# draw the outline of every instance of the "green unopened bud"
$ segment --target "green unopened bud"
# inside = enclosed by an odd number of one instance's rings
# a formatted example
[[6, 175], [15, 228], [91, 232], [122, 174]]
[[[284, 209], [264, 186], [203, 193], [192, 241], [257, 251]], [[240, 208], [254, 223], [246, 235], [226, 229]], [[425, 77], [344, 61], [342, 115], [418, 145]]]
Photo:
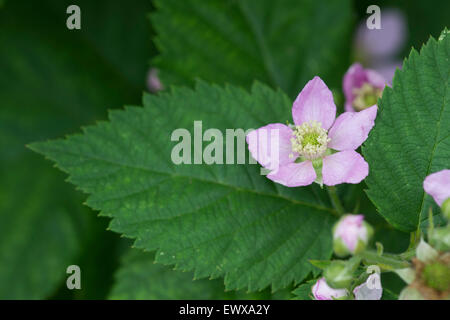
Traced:
[[450, 290], [450, 267], [441, 262], [436, 262], [431, 264], [426, 265], [423, 271], [423, 278], [427, 286], [434, 289], [441, 291], [445, 291]]
[[329, 286], [336, 289], [348, 288], [351, 284], [354, 278], [352, 269], [347, 262], [343, 261], [333, 261], [324, 271], [324, 276]]
[[444, 252], [446, 251], [450, 251], [450, 225], [447, 225], [449, 226], [433, 229], [432, 231], [429, 235], [429, 241], [433, 246], [436, 250]]
[[441, 207], [442, 213], [447, 220], [450, 220], [450, 197], [443, 202]]

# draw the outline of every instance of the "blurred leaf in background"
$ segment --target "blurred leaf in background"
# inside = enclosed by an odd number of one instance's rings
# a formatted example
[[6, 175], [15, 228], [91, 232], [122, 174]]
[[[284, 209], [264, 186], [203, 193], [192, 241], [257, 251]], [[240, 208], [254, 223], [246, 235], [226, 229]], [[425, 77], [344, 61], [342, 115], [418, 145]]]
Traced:
[[[140, 102], [149, 59], [153, 53], [150, 43], [151, 32], [146, 16], [152, 8], [149, 0], [134, 1], [131, 7], [126, 1], [31, 1], [15, 0], [5, 2], [0, 10], [0, 144], [1, 152], [0, 169], [0, 298], [5, 299], [58, 297], [61, 292], [65, 298], [72, 296], [65, 288], [66, 269], [69, 264], [79, 264], [82, 271], [83, 289], [75, 295], [84, 298], [104, 298], [112, 282], [112, 273], [116, 265], [118, 236], [105, 231], [107, 219], [98, 219], [92, 211], [82, 205], [84, 197], [64, 181], [64, 176], [49, 166], [48, 162], [26, 149], [25, 145], [32, 141], [48, 139], [79, 130], [79, 126], [104, 118], [108, 108], [119, 108], [125, 103]], [[82, 14], [82, 28], [79, 32], [66, 29], [66, 7], [71, 4], [79, 4]]]
[[259, 80], [274, 87], [281, 87], [292, 99], [308, 81], [318, 74], [328, 85], [340, 87], [341, 78], [349, 63], [349, 53], [353, 20], [351, 1], [335, 0], [322, 1], [310, 0], [283, 0], [279, 1], [265, 0], [215, 0], [211, 1], [193, 0], [182, 1], [174, 0], [156, 0], [155, 5], [157, 10], [152, 14], [151, 19], [157, 34], [155, 42], [161, 54], [154, 60], [154, 64], [161, 69], [161, 76], [164, 84], [192, 84], [194, 79], [198, 78], [219, 84], [228, 83], [249, 88], [255, 79]]
[[222, 279], [209, 280], [209, 279], [194, 280], [194, 273], [175, 271], [167, 266], [163, 266], [154, 262], [154, 254], [145, 252], [135, 249], [131, 249], [123, 258], [122, 264], [115, 277], [115, 284], [113, 289], [109, 296], [109, 299], [135, 299], [139, 300], [148, 299], [152, 300], [157, 299], [189, 299], [193, 300], [208, 299], [245, 299], [250, 300], [265, 299], [289, 299], [291, 296], [288, 289], [276, 294], [271, 294], [269, 289], [256, 293], [246, 293], [242, 291], [230, 291], [226, 292]]

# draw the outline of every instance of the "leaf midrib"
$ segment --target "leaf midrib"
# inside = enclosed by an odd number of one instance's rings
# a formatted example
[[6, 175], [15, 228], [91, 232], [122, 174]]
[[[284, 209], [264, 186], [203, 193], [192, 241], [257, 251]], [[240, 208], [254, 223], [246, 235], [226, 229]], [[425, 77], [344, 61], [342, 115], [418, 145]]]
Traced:
[[[291, 202], [291, 203], [314, 208], [318, 210], [325, 211], [331, 214], [338, 216], [338, 213], [333, 209], [318, 205], [286, 197], [278, 193], [278, 188], [276, 194], [273, 194], [235, 186], [216, 181], [192, 176], [176, 174], [168, 172], [158, 171], [145, 167], [127, 164], [115, 161], [94, 156], [95, 155], [80, 154], [64, 150], [66, 151], [55, 150], [56, 152], [68, 154], [74, 156], [79, 156], [81, 155], [86, 158], [93, 160], [100, 161], [117, 166], [138, 170], [142, 170], [151, 173], [163, 175], [167, 175], [173, 178], [189, 179], [193, 179], [200, 182], [218, 185], [226, 188], [233, 189], [239, 192], [245, 192], [255, 194], [261, 196], [276, 198]], [[38, 146], [40, 143], [29, 145], [30, 149], [45, 155]], [[46, 156], [46, 158], [50, 159], [57, 163], [57, 166], [63, 171], [70, 175], [69, 171], [59, 165], [58, 161], [54, 158]]]

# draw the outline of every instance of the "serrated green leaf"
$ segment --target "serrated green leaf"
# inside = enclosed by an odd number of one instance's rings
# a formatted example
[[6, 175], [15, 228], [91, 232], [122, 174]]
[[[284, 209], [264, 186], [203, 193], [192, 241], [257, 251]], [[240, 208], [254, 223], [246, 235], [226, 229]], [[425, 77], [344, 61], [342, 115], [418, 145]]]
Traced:
[[283, 0], [279, 1], [263, 0], [215, 0], [211, 1], [193, 0], [184, 1], [170, 0], [159, 0], [154, 2], [157, 10], [151, 17], [152, 23], [157, 33], [156, 44], [162, 54], [154, 60], [154, 64], [160, 68], [163, 84], [192, 84], [194, 79], [199, 78], [219, 84], [228, 83], [249, 88], [255, 79], [281, 88], [292, 97], [298, 93], [298, 89], [314, 76], [319, 75], [332, 85], [340, 86], [341, 78], [348, 64], [348, 51], [351, 39], [352, 11], [351, 1], [329, 0], [324, 3], [313, 0]]
[[247, 288], [251, 291], [261, 290], [270, 285], [276, 290], [302, 281], [313, 268], [308, 259], [326, 260], [331, 256], [331, 227], [335, 219], [325, 192], [317, 186], [301, 188], [285, 188], [275, 184], [260, 174], [259, 165], [175, 165], [171, 160], [171, 152], [176, 143], [170, 141], [171, 133], [178, 128], [185, 128], [192, 133], [194, 120], [202, 119], [204, 129], [217, 128], [224, 132], [226, 128], [256, 128], [271, 122], [284, 122], [290, 115], [291, 102], [283, 93], [259, 84], [254, 85], [250, 94], [243, 90], [232, 86], [223, 88], [198, 82], [195, 91], [185, 88], [176, 88], [169, 94], [144, 97], [144, 108], [130, 106], [124, 111], [111, 111], [109, 122], [101, 122], [97, 126], [85, 128], [83, 134], [71, 136], [66, 139], [33, 144], [32, 149], [44, 154], [57, 163], [58, 167], [70, 174], [69, 180], [90, 195], [86, 204], [113, 218], [110, 229], [136, 239], [135, 246], [151, 251], [158, 249], [155, 261], [166, 264], [175, 264], [178, 270], [194, 270], [196, 278], [225, 276], [226, 289]]
[[314, 300], [313, 297], [312, 292], [312, 288], [316, 281], [317, 280], [312, 280], [302, 284], [298, 287], [292, 292], [294, 296], [293, 300]]
[[[65, 281], [67, 266], [79, 262], [82, 269], [98, 257], [81, 257], [87, 244], [95, 237], [97, 246], [103, 243], [104, 228], [100, 233], [97, 219], [91, 210], [82, 205], [82, 198], [63, 182], [64, 175], [50, 168], [46, 162], [24, 146], [31, 141], [58, 137], [104, 116], [106, 108], [118, 107], [126, 101], [138, 101], [145, 83], [144, 79], [147, 62], [141, 52], [148, 52], [149, 45], [138, 43], [141, 53], [135, 54], [119, 50], [124, 42], [110, 26], [112, 16], [124, 15], [129, 19], [139, 14], [141, 19], [131, 26], [136, 38], [126, 35], [130, 41], [125, 41], [130, 47], [137, 38], [144, 38], [147, 31], [145, 12], [139, 11], [150, 4], [145, 0], [139, 1], [132, 8], [110, 5], [105, 16], [96, 9], [110, 1], [73, 1], [64, 0], [58, 1], [44, 0], [37, 2], [16, 0], [4, 2], [0, 12], [0, 153], [0, 299], [40, 299], [52, 297]], [[89, 277], [87, 270], [82, 282], [90, 288], [84, 297], [102, 298], [106, 289], [102, 280], [112, 273], [107, 266], [99, 277]], [[82, 31], [69, 31], [66, 27], [66, 7], [75, 2], [82, 7]], [[128, 68], [126, 72], [113, 66], [119, 58], [123, 66]], [[123, 31], [129, 27], [122, 24]], [[113, 240], [111, 234], [106, 239]]]
[[423, 181], [428, 174], [450, 167], [450, 92], [449, 88], [450, 62], [450, 37], [438, 42], [431, 38], [418, 54], [414, 49], [405, 61], [401, 71], [397, 71], [393, 81], [393, 88], [386, 87], [379, 103], [380, 111], [374, 128], [363, 149], [364, 155], [370, 166], [370, 174], [366, 181], [369, 188], [367, 192], [381, 214], [393, 225], [400, 230], [415, 231], [420, 223], [427, 218], [427, 211], [433, 204], [432, 198], [426, 195], [423, 189]]
[[326, 268], [331, 264], [331, 260], [309, 260], [310, 263], [314, 266], [322, 270]]

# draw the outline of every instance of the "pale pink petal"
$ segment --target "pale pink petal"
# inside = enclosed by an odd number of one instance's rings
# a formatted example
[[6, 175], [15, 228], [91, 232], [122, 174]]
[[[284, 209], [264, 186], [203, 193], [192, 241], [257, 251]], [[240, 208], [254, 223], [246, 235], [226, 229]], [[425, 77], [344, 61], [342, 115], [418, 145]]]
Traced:
[[349, 251], [353, 253], [357, 247], [358, 241], [362, 241], [366, 243], [368, 239], [368, 235], [367, 228], [363, 225], [364, 215], [346, 215], [339, 221], [333, 234], [333, 239], [341, 239], [343, 243]]
[[[293, 133], [289, 127], [283, 124], [275, 123], [276, 124], [271, 124], [252, 131], [245, 137], [248, 145], [249, 150], [253, 158], [259, 162], [264, 167], [270, 170], [274, 170], [281, 166], [285, 165], [294, 161], [298, 155], [292, 152], [291, 147], [291, 140]], [[293, 157], [288, 156], [292, 153]]]
[[386, 85], [386, 81], [384, 77], [381, 74], [374, 70], [370, 69], [366, 69], [367, 82], [372, 85], [383, 90]]
[[299, 163], [290, 163], [279, 167], [279, 169], [274, 171], [270, 173], [267, 177], [273, 181], [288, 187], [294, 187], [310, 185], [315, 181], [316, 177], [316, 173], [314, 169], [311, 161], [306, 161]]
[[327, 130], [330, 128], [334, 121], [336, 116], [336, 107], [334, 102], [332, 93], [321, 79], [316, 76], [307, 83], [294, 102], [292, 110], [292, 114], [295, 125], [300, 125], [305, 122], [315, 121], [321, 123], [322, 127]]
[[444, 201], [450, 197], [450, 169], [446, 169], [435, 173], [428, 175], [424, 181], [423, 186], [426, 193], [432, 196], [436, 203], [441, 206]]
[[375, 123], [374, 121], [377, 114], [377, 106], [375, 105], [357, 113], [351, 112], [345, 112], [338, 117], [330, 130], [328, 136], [332, 140], [327, 144], [330, 148], [341, 151], [348, 150], [355, 150], [366, 140], [370, 131], [373, 127]]
[[382, 288], [380, 275], [378, 273], [374, 273], [369, 276], [366, 282], [356, 287], [353, 291], [356, 300], [380, 300], [382, 296], [383, 290]]
[[343, 80], [343, 90], [346, 102], [346, 111], [354, 111], [352, 104], [354, 99], [353, 88], [360, 88], [364, 82], [367, 82], [366, 73], [364, 69], [360, 63], [353, 63], [345, 74]]
[[366, 20], [362, 20], [357, 29], [355, 40], [356, 50], [359, 51], [359, 55], [363, 55], [366, 59], [372, 63], [378, 61], [388, 61], [394, 57], [403, 47], [408, 37], [408, 23], [405, 13], [399, 9], [395, 8], [383, 8], [381, 13], [382, 27], [381, 29], [367, 29]]
[[320, 278], [312, 288], [312, 292], [315, 299], [316, 300], [331, 300], [340, 298], [344, 297], [348, 295], [348, 291], [345, 289], [334, 289], [329, 286], [326, 282], [325, 278]]
[[395, 71], [402, 68], [402, 60], [398, 60], [393, 62], [389, 61], [380, 63], [373, 66], [376, 71], [385, 79], [386, 79], [386, 85], [390, 86], [392, 85], [392, 81], [395, 74]]
[[368, 175], [369, 167], [367, 163], [360, 154], [352, 150], [346, 150], [327, 156], [323, 160], [323, 166], [322, 170], [323, 182], [326, 185], [331, 186], [343, 183], [349, 183], [356, 184], [361, 182]]
[[158, 76], [158, 70], [154, 68], [151, 68], [148, 73], [147, 76], [147, 87], [150, 92], [155, 93], [164, 89], [159, 77]]
[[352, 103], [348, 101], [346, 101], [345, 104], [345, 111], [348, 112], [356, 112], [354, 108]]
[[377, 88], [383, 90], [386, 84], [386, 81], [383, 76], [376, 71], [371, 69], [364, 69], [362, 65], [358, 63], [354, 63], [348, 70], [344, 76], [343, 81], [343, 88], [345, 99], [345, 111], [350, 112], [355, 112], [353, 106], [353, 102], [355, 98], [354, 90], [362, 87], [364, 83], [368, 83]]

